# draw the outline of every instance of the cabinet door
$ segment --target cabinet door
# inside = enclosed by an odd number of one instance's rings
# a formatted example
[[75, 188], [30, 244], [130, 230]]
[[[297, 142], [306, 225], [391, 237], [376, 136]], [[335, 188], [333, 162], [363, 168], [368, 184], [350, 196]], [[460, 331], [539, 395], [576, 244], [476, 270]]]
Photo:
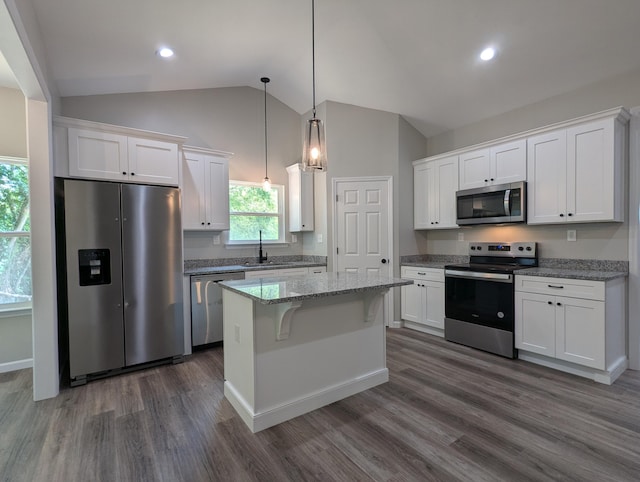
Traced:
[[128, 179], [127, 144], [127, 136], [69, 127], [68, 132], [69, 156], [69, 176], [114, 180], [120, 181]]
[[425, 295], [425, 312], [424, 323], [435, 328], [444, 329], [445, 303], [444, 283], [438, 282], [428, 282], [422, 282], [424, 287]]
[[295, 164], [287, 167], [289, 184], [288, 188], [289, 208], [289, 232], [295, 232], [314, 231], [314, 183], [313, 172], [307, 171], [301, 171], [301, 164]]
[[566, 130], [559, 130], [528, 138], [527, 145], [528, 213], [527, 220], [528, 224], [562, 223], [566, 222]]
[[179, 186], [179, 167], [178, 148], [177, 144], [154, 140], [129, 137], [128, 144], [129, 180], [137, 182], [144, 183], [170, 185]]
[[429, 175], [427, 163], [414, 165], [414, 229], [426, 229], [429, 224], [429, 217], [427, 201], [428, 193], [428, 183]]
[[203, 155], [198, 153], [193, 153], [185, 150], [183, 164], [182, 208], [183, 230], [199, 230], [206, 229], [205, 198], [205, 180], [204, 169], [205, 165]]
[[423, 321], [423, 297], [425, 288], [421, 287], [422, 282], [418, 280], [414, 280], [414, 284], [410, 285], [401, 286], [401, 318], [404, 320], [420, 323]]
[[490, 149], [482, 149], [480, 150], [464, 153], [459, 156], [459, 185], [461, 190], [482, 187], [491, 184], [494, 180], [491, 175], [490, 163], [491, 159], [491, 153]]
[[523, 292], [515, 292], [515, 344], [516, 348], [548, 356], [555, 357], [556, 347], [555, 325], [556, 309], [554, 298], [549, 296]]
[[527, 173], [526, 168], [527, 164], [526, 159], [526, 139], [523, 139], [506, 143], [495, 146], [490, 149], [490, 179], [492, 184], [499, 184], [517, 182], [526, 180]]
[[614, 179], [615, 155], [614, 142], [614, 120], [606, 119], [569, 128], [567, 132], [567, 215], [569, 221], [596, 221], [615, 220], [614, 201], [616, 191], [621, 192], [621, 187], [615, 186]]
[[205, 154], [204, 157], [205, 167], [204, 171], [205, 175], [205, 194], [204, 201], [206, 206], [205, 210], [206, 214], [206, 228], [215, 231], [229, 230], [229, 184], [228, 159], [221, 157]]
[[456, 219], [456, 192], [458, 189], [458, 155], [438, 161], [437, 167], [437, 175], [434, 179], [435, 184], [433, 191], [437, 201], [437, 215], [435, 222], [435, 228], [457, 228]]
[[556, 297], [556, 358], [586, 366], [598, 369], [605, 370], [605, 321], [604, 302], [581, 299], [561, 297]]

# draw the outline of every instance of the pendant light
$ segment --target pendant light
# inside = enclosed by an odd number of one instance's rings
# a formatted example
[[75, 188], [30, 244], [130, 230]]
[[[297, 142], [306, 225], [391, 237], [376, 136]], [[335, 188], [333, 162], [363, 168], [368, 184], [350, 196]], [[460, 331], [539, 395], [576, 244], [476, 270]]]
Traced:
[[306, 125], [302, 161], [302, 168], [306, 171], [326, 171], [327, 167], [326, 160], [326, 148], [323, 122], [316, 117], [315, 61], [315, 0], [312, 0], [312, 69], [313, 91], [313, 102], [312, 119], [308, 120]]
[[267, 77], [263, 77], [259, 80], [264, 83], [264, 131], [265, 139], [264, 143], [265, 147], [265, 176], [262, 184], [263, 190], [267, 191], [271, 191], [271, 182], [268, 176], [267, 169], [268, 165], [267, 146], [267, 93], [266, 88], [267, 84], [271, 80]]

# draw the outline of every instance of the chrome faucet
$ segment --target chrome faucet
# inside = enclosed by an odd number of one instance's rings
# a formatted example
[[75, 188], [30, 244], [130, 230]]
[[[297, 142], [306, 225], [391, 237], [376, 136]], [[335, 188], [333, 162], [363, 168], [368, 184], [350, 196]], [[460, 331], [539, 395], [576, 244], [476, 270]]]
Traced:
[[260, 230], [259, 233], [259, 250], [258, 263], [262, 263], [266, 261], [267, 261], [267, 253], [265, 252], [263, 257], [262, 240], [262, 230]]

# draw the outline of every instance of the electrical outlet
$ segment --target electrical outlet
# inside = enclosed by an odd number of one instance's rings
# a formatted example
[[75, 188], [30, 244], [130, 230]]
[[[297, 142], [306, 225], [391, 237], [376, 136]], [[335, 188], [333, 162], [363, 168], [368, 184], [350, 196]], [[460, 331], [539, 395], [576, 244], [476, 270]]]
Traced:
[[220, 245], [221, 241], [220, 236], [220, 234], [214, 234], [213, 237], [213, 244], [216, 245]]
[[567, 230], [567, 241], [571, 241], [575, 242], [577, 239], [577, 234], [576, 230]]
[[464, 241], [464, 233], [460, 232], [458, 234], [458, 241]]
[[321, 234], [317, 234], [317, 242], [319, 243], [323, 243], [323, 235]]
[[297, 243], [297, 235], [295, 234], [291, 234], [291, 242], [293, 243]]

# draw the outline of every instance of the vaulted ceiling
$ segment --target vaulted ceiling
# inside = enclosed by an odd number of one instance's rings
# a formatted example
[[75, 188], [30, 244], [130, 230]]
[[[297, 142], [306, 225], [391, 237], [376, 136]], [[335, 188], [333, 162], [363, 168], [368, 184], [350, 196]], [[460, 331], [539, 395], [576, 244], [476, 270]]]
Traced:
[[[329, 100], [399, 113], [427, 136], [461, 126], [610, 77], [640, 68], [640, 0], [316, 0], [316, 47], [317, 103]], [[302, 114], [312, 107], [311, 46], [311, 0], [32, 0], [50, 67], [60, 96], [238, 86], [262, 87], [259, 77], [270, 76], [269, 93]], [[498, 53], [492, 61], [483, 63], [477, 57], [486, 45], [494, 45]], [[177, 52], [173, 59], [164, 60], [154, 54], [161, 45], [169, 45]]]

